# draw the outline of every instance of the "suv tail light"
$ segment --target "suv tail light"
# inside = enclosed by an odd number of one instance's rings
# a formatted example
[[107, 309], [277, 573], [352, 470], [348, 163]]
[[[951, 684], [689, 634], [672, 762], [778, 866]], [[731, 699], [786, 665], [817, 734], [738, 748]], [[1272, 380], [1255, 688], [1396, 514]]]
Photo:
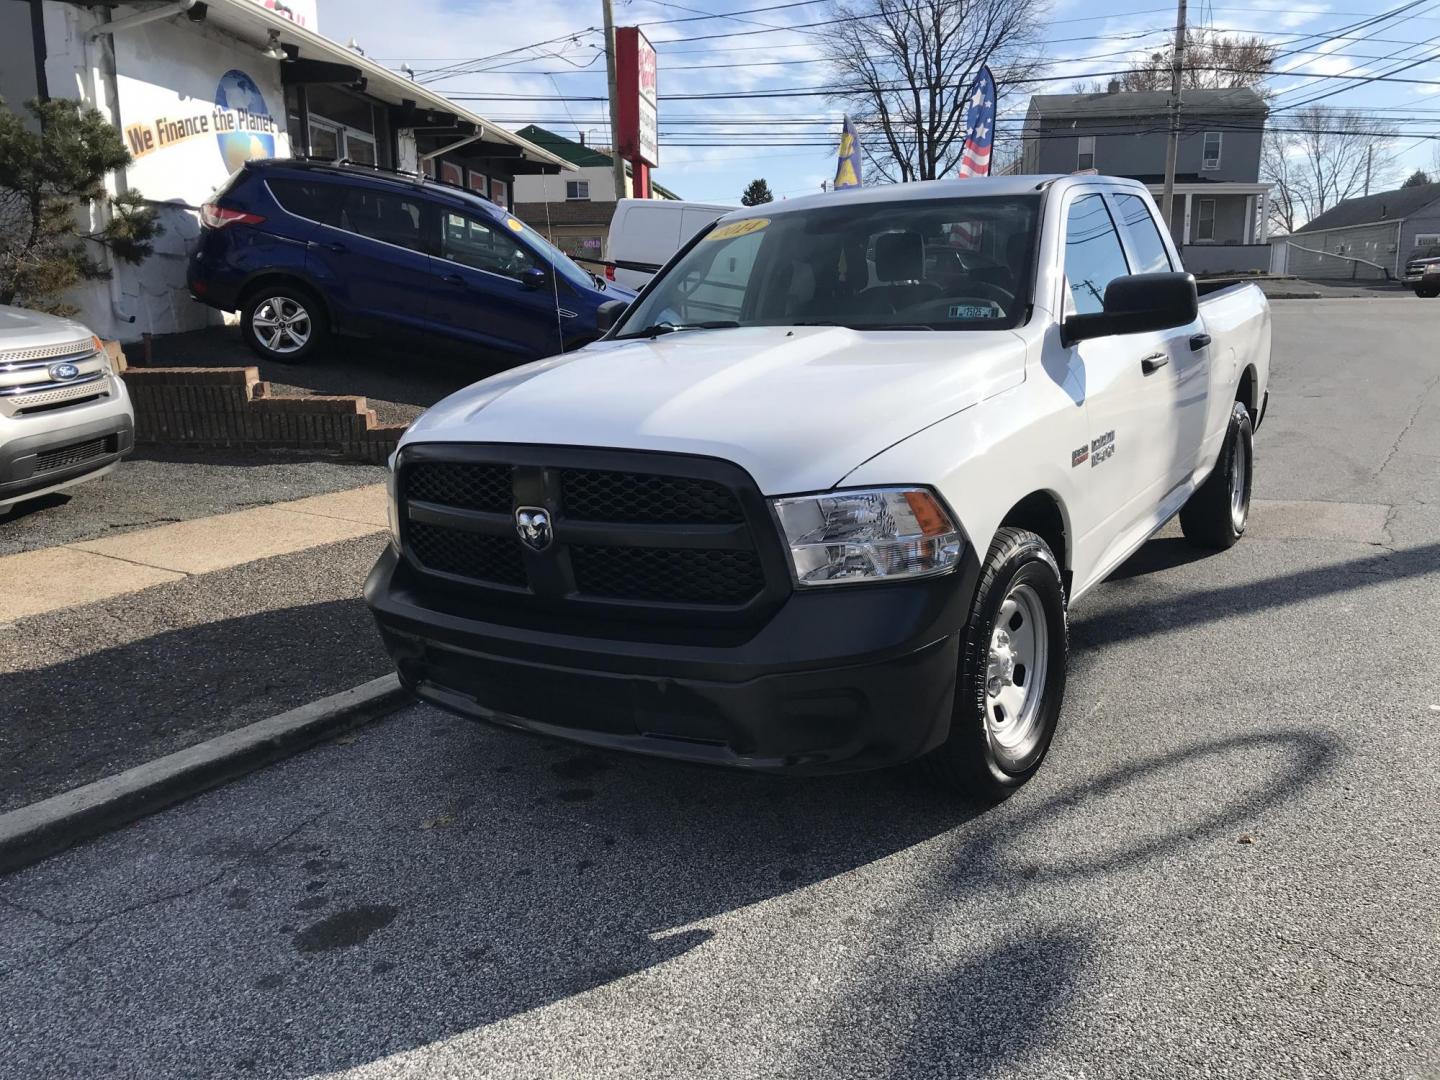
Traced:
[[616, 282], [615, 267], [607, 264], [604, 269], [606, 281]]
[[204, 226], [217, 229], [234, 224], [258, 224], [264, 221], [263, 216], [225, 208], [211, 202], [202, 206], [200, 213], [201, 219]]

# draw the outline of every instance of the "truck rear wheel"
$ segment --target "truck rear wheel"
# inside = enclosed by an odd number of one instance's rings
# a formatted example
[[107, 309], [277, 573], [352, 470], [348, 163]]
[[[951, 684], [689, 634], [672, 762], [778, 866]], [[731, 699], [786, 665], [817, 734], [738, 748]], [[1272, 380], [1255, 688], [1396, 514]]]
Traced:
[[989, 801], [999, 801], [1027, 781], [1038, 769], [1050, 745], [1061, 708], [1066, 678], [1068, 639], [1064, 588], [1056, 558], [1041, 536], [1023, 529], [1008, 527], [998, 530], [986, 558], [961, 644], [961, 659], [948, 740], [922, 759], [922, 767], [945, 787]]
[[1180, 522], [1184, 536], [1194, 544], [1222, 550], [1233, 546], [1244, 533], [1248, 519], [1253, 475], [1253, 429], [1249, 411], [1242, 402], [1233, 403], [1227, 435], [1215, 468], [1202, 486], [1195, 491], [1180, 512]]

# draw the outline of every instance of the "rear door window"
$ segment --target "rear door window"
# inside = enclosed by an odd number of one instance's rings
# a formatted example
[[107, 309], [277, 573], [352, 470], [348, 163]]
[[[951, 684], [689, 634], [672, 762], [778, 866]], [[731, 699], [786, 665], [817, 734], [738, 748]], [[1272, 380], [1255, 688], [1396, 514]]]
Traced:
[[345, 191], [340, 227], [356, 234], [404, 248], [422, 252], [426, 251], [424, 224], [426, 220], [425, 204], [420, 199], [353, 186]]
[[1132, 252], [1136, 257], [1135, 273], [1169, 272], [1173, 268], [1153, 215], [1145, 201], [1137, 195], [1120, 193], [1114, 196], [1117, 210]]

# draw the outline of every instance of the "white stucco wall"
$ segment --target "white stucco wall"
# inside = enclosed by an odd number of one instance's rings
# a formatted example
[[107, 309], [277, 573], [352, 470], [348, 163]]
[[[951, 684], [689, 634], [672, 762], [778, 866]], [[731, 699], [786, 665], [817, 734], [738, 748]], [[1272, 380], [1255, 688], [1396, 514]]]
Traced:
[[[165, 232], [156, 242], [154, 255], [138, 266], [118, 265], [114, 280], [81, 287], [70, 299], [82, 309], [80, 317], [100, 335], [133, 341], [146, 332], [160, 334], [195, 329], [221, 321], [219, 313], [191, 301], [185, 286], [185, 263], [199, 233], [198, 209], [248, 156], [289, 156], [279, 62], [263, 58], [255, 47], [181, 17], [148, 24], [115, 34], [112, 55], [109, 36], [91, 41], [87, 32], [102, 21], [98, 14], [60, 3], [46, 2], [47, 72], [52, 96], [78, 97], [98, 107], [121, 130], [136, 161], [112, 185], [123, 184], [156, 204]], [[112, 15], [116, 20], [137, 9], [117, 6]], [[109, 86], [113, 54], [114, 87]]]
[[[588, 180], [590, 184], [590, 202], [615, 202], [612, 166], [592, 166], [548, 176], [530, 175], [516, 177], [514, 199], [515, 203], [546, 202], [563, 202], [566, 198], [566, 183], [581, 180]], [[631, 178], [627, 174], [625, 198], [631, 196]]]

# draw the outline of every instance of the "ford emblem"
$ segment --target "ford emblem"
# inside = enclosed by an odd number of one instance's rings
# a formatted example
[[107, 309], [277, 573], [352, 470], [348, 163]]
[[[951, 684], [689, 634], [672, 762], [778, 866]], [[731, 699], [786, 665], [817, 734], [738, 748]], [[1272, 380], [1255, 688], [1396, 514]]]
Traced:
[[76, 379], [80, 374], [80, 369], [73, 363], [65, 362], [50, 366], [48, 370], [52, 380], [59, 381], [66, 381]]
[[531, 551], [542, 552], [549, 547], [553, 539], [552, 523], [548, 511], [539, 507], [527, 506], [517, 508], [514, 513], [515, 526], [520, 539]]

